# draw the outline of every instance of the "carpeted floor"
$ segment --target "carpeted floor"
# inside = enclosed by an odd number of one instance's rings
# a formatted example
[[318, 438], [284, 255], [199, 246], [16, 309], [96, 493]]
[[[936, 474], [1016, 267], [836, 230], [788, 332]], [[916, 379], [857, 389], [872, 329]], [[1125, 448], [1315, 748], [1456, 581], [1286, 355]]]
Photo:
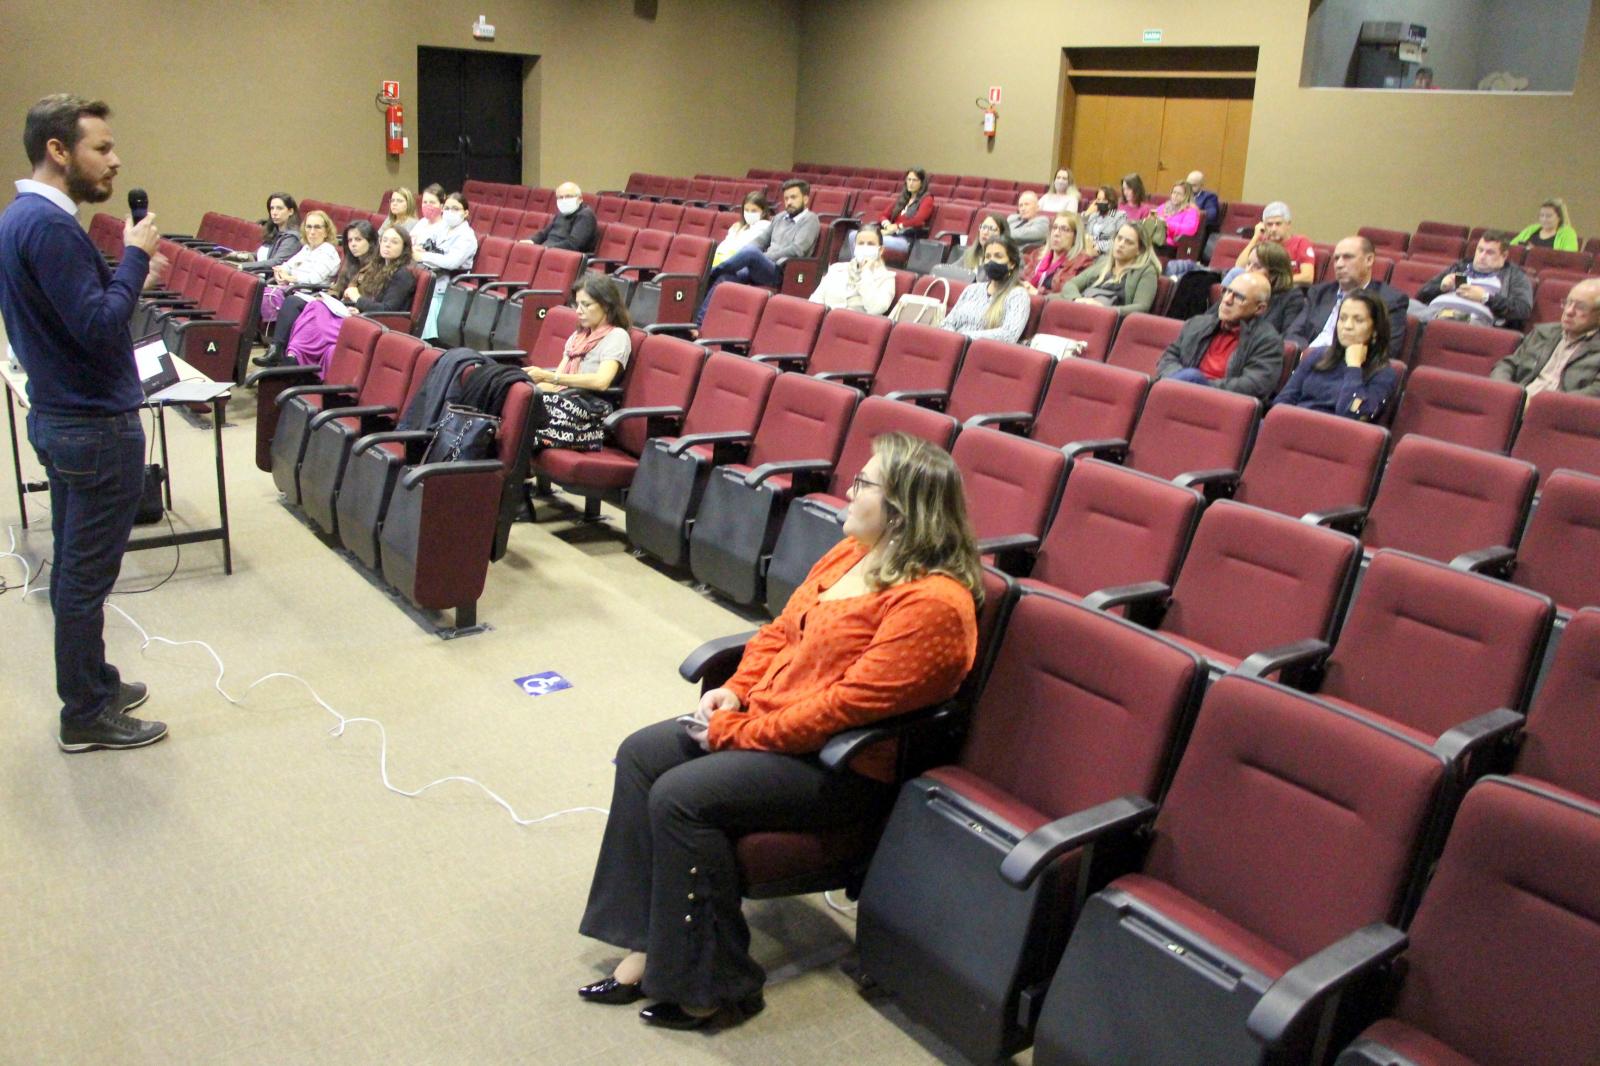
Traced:
[[[149, 683], [153, 695], [141, 714], [169, 722], [171, 737], [145, 751], [64, 756], [56, 750], [50, 613], [44, 595], [22, 596], [18, 561], [0, 558], [0, 686], [0, 856], [0, 1061], [20, 1063], [222, 1063], [925, 1062], [952, 1056], [888, 1004], [863, 998], [835, 964], [850, 946], [851, 922], [815, 897], [748, 905], [759, 957], [772, 973], [766, 1013], [726, 1032], [678, 1034], [644, 1028], [631, 1009], [580, 1004], [573, 988], [607, 971], [619, 953], [575, 933], [604, 819], [585, 812], [522, 828], [474, 786], [450, 782], [412, 800], [383, 789], [378, 728], [361, 721], [332, 736], [335, 720], [292, 680], [250, 681], [276, 670], [300, 674], [342, 715], [376, 717], [387, 732], [387, 773], [400, 789], [465, 774], [496, 791], [524, 817], [608, 802], [615, 744], [638, 725], [692, 708], [694, 693], [675, 666], [698, 642], [751, 624], [676, 578], [629, 556], [616, 511], [607, 526], [583, 525], [559, 502], [513, 530], [510, 554], [492, 568], [479, 615], [493, 631], [448, 642], [431, 635], [280, 503], [269, 476], [253, 468], [254, 394], [240, 392], [226, 437], [235, 573], [224, 577], [219, 544], [187, 546], [170, 581], [112, 601], [155, 636], [209, 642], [228, 667], [221, 685], [242, 702], [232, 706], [212, 687], [217, 669], [202, 647], [141, 646], [136, 628], [111, 612], [107, 649], [127, 677]], [[179, 524], [208, 525], [215, 517], [209, 430], [169, 416]], [[119, 590], [146, 589], [173, 569], [171, 548], [128, 554]], [[18, 541], [23, 555], [48, 557], [46, 496], [29, 499], [35, 528]], [[533, 699], [513, 679], [558, 670], [574, 687]], [[8, 477], [0, 496], [1, 550], [19, 517]], [[25, 469], [38, 470], [24, 441]]]

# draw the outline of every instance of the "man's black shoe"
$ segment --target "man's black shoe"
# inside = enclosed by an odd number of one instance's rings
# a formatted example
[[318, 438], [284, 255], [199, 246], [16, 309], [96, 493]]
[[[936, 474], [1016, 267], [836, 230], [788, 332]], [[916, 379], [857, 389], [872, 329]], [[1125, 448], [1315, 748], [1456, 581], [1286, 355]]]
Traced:
[[58, 740], [60, 749], [67, 753], [77, 753], [100, 749], [125, 749], [141, 747], [160, 741], [167, 735], [166, 723], [136, 719], [114, 709], [109, 709], [92, 721], [80, 724], [62, 724]]
[[140, 707], [148, 700], [149, 692], [146, 684], [134, 682], [121, 682], [119, 692], [114, 705], [115, 710], [124, 713]]
[[255, 357], [252, 361], [255, 365], [266, 368], [288, 365], [289, 361], [282, 348], [276, 344], [271, 344], [262, 355]]

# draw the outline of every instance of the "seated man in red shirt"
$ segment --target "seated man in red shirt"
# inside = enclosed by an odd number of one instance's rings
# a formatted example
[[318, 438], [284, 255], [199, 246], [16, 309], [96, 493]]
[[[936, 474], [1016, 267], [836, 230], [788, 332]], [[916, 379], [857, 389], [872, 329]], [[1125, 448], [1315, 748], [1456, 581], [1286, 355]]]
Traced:
[[1157, 377], [1216, 387], [1265, 399], [1275, 391], [1281, 379], [1284, 353], [1282, 336], [1260, 316], [1271, 298], [1270, 282], [1258, 273], [1241, 274], [1225, 290], [1217, 308], [1188, 320], [1173, 343], [1163, 353], [1157, 365]]
[[1268, 241], [1281, 244], [1289, 254], [1293, 271], [1293, 282], [1298, 285], [1311, 285], [1315, 274], [1315, 252], [1308, 238], [1292, 232], [1290, 211], [1287, 205], [1279, 200], [1265, 206], [1261, 221], [1257, 223], [1249, 242], [1241, 252], [1237, 261], [1238, 268], [1247, 268], [1250, 254], [1259, 242]]

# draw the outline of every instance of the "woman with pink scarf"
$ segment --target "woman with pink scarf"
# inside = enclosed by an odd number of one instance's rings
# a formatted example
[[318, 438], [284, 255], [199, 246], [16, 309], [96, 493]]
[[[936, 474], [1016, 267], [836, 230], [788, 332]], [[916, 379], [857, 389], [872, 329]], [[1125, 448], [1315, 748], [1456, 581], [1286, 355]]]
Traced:
[[580, 281], [574, 297], [580, 325], [567, 340], [560, 363], [555, 370], [530, 366], [526, 372], [537, 383], [539, 403], [533, 409], [534, 446], [598, 450], [604, 438], [603, 421], [616, 406], [600, 394], [617, 384], [631, 356], [630, 319], [619, 288], [610, 277], [590, 273]]

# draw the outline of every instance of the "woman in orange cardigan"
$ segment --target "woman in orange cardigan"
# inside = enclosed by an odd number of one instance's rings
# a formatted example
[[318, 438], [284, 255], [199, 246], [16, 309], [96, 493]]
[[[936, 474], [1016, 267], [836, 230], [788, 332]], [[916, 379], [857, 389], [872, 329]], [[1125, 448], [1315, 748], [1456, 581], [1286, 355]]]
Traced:
[[747, 645], [738, 670], [723, 687], [705, 693], [695, 714], [644, 727], [619, 747], [612, 806], [580, 932], [629, 950], [611, 976], [578, 990], [587, 1001], [624, 1005], [648, 995], [659, 1001], [639, 1013], [650, 1024], [680, 1029], [700, 1028], [723, 1009], [744, 1018], [763, 1008], [764, 970], [749, 956], [734, 839], [752, 831], [818, 829], [852, 824], [882, 815], [893, 800], [892, 751], [867, 750], [846, 773], [826, 770], [815, 755], [832, 735], [953, 696], [975, 659], [980, 566], [957, 471], [947, 452], [909, 435], [891, 432], [874, 440], [873, 456], [851, 486], [843, 540], [819, 561], [778, 618], [760, 629]]

